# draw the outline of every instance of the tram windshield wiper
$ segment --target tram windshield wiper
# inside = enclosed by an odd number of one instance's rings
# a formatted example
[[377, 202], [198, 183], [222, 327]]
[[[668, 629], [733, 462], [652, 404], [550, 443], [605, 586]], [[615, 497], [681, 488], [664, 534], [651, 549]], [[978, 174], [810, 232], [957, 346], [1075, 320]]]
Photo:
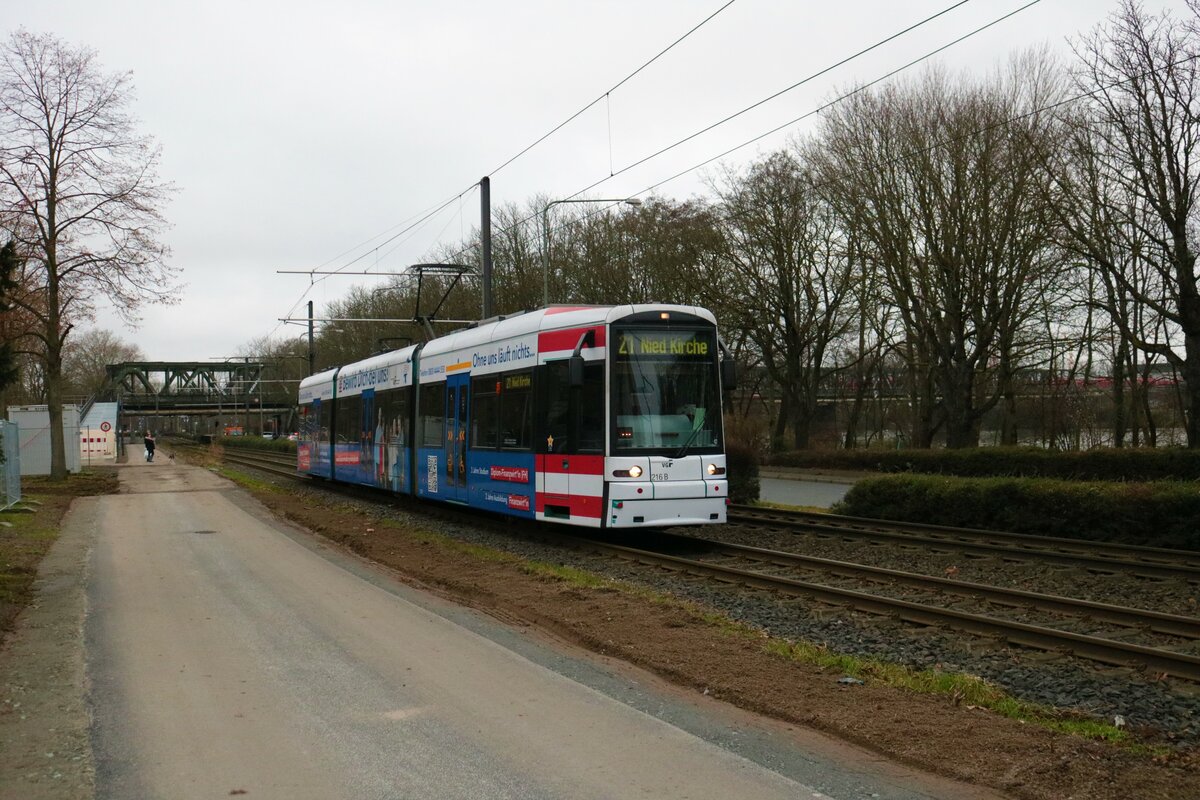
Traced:
[[680, 448], [672, 457], [674, 459], [678, 459], [684, 457], [697, 436], [703, 428], [702, 425], [693, 429], [692, 433]]

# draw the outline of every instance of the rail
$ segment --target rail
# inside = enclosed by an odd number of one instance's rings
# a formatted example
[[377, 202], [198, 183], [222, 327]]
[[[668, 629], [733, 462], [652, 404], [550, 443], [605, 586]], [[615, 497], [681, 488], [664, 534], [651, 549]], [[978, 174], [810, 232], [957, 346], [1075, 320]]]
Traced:
[[964, 553], [1005, 558], [1011, 560], [1034, 560], [1104, 572], [1122, 571], [1153, 578], [1178, 578], [1200, 583], [1200, 553], [1093, 541], [907, 523], [806, 512], [797, 512], [738, 505], [731, 507], [728, 519], [731, 524], [780, 527], [816, 534], [894, 543], [920, 544], [938, 550], [955, 550]]

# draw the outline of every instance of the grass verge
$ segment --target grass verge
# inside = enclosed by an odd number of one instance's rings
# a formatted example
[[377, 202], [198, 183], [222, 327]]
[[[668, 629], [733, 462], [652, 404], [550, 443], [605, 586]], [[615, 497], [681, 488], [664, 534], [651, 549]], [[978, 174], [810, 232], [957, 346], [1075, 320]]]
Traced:
[[19, 614], [32, 600], [34, 583], [40, 562], [58, 537], [62, 517], [76, 497], [117, 492], [118, 484], [115, 470], [96, 470], [78, 473], [61, 482], [53, 482], [41, 477], [26, 477], [22, 479], [23, 506], [29, 510], [0, 512], [0, 520], [7, 526], [0, 526], [0, 640], [12, 629]]

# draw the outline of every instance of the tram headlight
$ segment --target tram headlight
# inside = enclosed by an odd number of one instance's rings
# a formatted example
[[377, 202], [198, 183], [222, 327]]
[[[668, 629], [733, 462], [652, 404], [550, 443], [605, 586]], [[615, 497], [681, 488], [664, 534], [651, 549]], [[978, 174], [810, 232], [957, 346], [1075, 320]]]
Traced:
[[628, 470], [630, 477], [637, 478], [642, 475], [642, 469], [637, 465], [633, 465]]
[[707, 465], [707, 473], [713, 476], [724, 475], [726, 471], [724, 467], [719, 467], [716, 465], [711, 463]]

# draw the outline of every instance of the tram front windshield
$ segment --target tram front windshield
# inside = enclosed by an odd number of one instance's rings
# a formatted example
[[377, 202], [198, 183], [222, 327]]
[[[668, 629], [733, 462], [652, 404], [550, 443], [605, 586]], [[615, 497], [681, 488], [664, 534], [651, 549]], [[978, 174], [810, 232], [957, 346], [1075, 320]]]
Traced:
[[721, 420], [715, 332], [711, 330], [647, 329], [614, 330], [612, 373], [614, 423], [613, 455], [651, 452], [679, 457], [687, 454], [720, 451]]

